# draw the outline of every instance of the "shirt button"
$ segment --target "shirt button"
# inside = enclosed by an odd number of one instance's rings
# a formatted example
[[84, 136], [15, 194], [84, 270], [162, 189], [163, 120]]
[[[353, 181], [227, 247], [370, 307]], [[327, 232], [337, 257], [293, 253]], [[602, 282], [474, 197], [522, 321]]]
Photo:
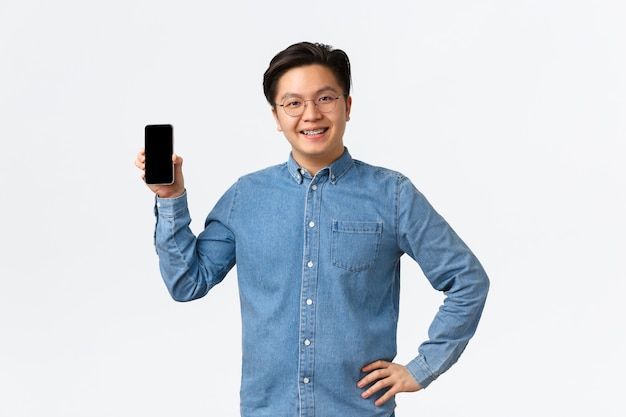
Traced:
[[313, 267], [313, 262], [311, 261], [309, 261], [307, 265], [310, 269], [311, 268]]
[[305, 347], [306, 346], [309, 346], [311, 344], [310, 340], [306, 339], [304, 342]]
[[307, 305], [312, 305], [313, 303], [314, 302], [310, 299], [307, 299], [306, 302]]
[[308, 384], [310, 382], [309, 378], [305, 377], [303, 379], [303, 383], [306, 384]]
[[312, 220], [309, 224], [309, 227], [313, 228], [315, 225], [315, 224]]
[[311, 186], [312, 190], [315, 190], [313, 191], [317, 190], [317, 184], [316, 186], [315, 184]]

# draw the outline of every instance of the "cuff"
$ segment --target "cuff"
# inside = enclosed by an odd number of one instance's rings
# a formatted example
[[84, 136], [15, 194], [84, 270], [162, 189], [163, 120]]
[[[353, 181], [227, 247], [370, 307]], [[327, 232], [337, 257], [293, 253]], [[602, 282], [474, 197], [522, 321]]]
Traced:
[[187, 195], [186, 190], [182, 195], [174, 198], [162, 198], [155, 194], [155, 200], [154, 211], [155, 215], [173, 216], [177, 212], [187, 207]]
[[426, 362], [423, 356], [418, 356], [413, 360], [406, 365], [406, 367], [422, 388], [425, 388], [436, 379], [439, 375], [434, 372]]

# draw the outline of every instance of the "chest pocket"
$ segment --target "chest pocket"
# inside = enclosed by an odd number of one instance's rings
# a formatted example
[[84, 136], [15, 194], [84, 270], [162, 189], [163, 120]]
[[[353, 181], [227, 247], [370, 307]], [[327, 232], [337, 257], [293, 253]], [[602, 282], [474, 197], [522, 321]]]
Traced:
[[354, 272], [356, 272], [370, 268], [374, 265], [377, 257], [380, 245], [382, 232], [382, 222], [366, 222], [340, 221], [334, 220], [332, 224], [331, 261], [334, 266]]

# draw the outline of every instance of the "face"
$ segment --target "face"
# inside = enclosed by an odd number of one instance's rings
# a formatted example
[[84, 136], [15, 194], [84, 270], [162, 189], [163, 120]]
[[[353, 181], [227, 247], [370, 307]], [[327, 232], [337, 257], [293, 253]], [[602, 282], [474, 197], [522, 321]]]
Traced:
[[343, 137], [351, 106], [351, 97], [341, 96], [336, 102], [336, 107], [331, 112], [321, 113], [311, 101], [322, 94], [336, 97], [344, 93], [331, 70], [321, 65], [309, 65], [294, 68], [283, 74], [279, 80], [275, 103], [282, 104], [286, 98], [297, 97], [301, 100], [306, 100], [306, 106], [303, 113], [297, 117], [289, 116], [280, 105], [271, 110], [277, 125], [277, 129], [283, 133], [291, 145], [293, 158], [313, 175], [339, 158], [344, 153]]

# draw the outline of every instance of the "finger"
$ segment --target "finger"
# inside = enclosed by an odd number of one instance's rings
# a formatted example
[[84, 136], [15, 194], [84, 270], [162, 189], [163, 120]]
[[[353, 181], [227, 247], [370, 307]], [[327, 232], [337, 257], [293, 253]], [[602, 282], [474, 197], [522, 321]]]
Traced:
[[385, 378], [381, 379], [369, 388], [369, 389], [362, 393], [362, 398], [366, 399], [377, 393], [382, 390], [387, 389], [374, 403], [377, 407], [385, 403], [394, 396], [401, 391], [397, 381], [390, 375]]
[[381, 379], [386, 378], [391, 374], [385, 369], [376, 369], [368, 374], [363, 378], [357, 384], [359, 388], [363, 388], [368, 385], [378, 380], [383, 380]]
[[394, 382], [390, 374], [381, 374], [372, 382], [377, 381], [360, 395], [364, 398], [368, 398], [375, 394], [379, 391], [385, 388], [392, 386]]
[[174, 166], [177, 171], [182, 171], [183, 159], [183, 158], [175, 154], [173, 154], [172, 159]]
[[183, 158], [176, 155], [173, 155], [174, 167], [175, 172], [175, 176], [181, 178], [182, 176], [182, 170]]
[[398, 393], [393, 391], [393, 387], [386, 392], [378, 399], [373, 403], [377, 406], [380, 406], [384, 404], [391, 399]]
[[142, 148], [142, 150], [137, 154], [135, 161], [135, 164], [138, 168], [143, 169], [145, 168], [145, 153]]
[[387, 368], [389, 367], [390, 363], [382, 360], [377, 360], [367, 365], [362, 368], [362, 372], [366, 373], [372, 371], [376, 369]]

